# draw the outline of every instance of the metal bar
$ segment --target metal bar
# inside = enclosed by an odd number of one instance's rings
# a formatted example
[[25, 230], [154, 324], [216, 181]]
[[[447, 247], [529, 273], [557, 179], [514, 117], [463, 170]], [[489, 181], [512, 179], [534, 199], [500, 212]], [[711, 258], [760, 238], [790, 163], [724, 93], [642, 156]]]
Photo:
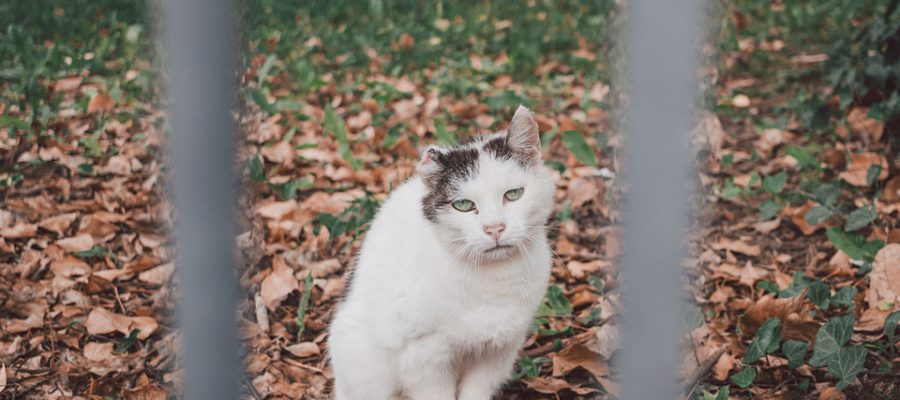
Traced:
[[235, 86], [234, 73], [237, 62], [234, 3], [226, 0], [162, 0], [162, 30], [166, 88], [171, 150], [175, 164], [173, 196], [176, 207], [177, 266], [182, 280], [179, 316], [183, 335], [185, 399], [237, 399], [240, 380], [238, 346], [236, 337], [235, 310], [238, 286], [235, 277], [234, 227], [235, 193], [232, 176], [234, 148], [232, 110]]
[[687, 140], [695, 97], [694, 69], [698, 54], [694, 35], [698, 32], [700, 1], [660, 2], [649, 0], [635, 0], [627, 3], [627, 19], [625, 71], [629, 106], [625, 113], [626, 169], [629, 186], [625, 207], [623, 346], [620, 377], [623, 399], [678, 399], [677, 373], [679, 365], [679, 290], [686, 221], [689, 163]]

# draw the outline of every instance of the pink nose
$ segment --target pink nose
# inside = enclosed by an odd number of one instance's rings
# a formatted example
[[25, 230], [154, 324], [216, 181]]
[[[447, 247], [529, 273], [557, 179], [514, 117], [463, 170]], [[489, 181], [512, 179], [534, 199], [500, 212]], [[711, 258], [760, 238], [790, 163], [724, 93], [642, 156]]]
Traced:
[[484, 232], [495, 240], [495, 242], [499, 241], [500, 236], [505, 229], [505, 224], [501, 223], [485, 225], [483, 227]]

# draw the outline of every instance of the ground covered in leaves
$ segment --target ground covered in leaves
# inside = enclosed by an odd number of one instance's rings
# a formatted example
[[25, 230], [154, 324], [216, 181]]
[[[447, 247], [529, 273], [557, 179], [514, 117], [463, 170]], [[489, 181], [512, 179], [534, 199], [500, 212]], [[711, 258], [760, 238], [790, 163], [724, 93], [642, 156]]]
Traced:
[[[614, 267], [618, 257], [621, 136], [615, 128], [618, 94], [613, 81], [613, 48], [605, 43], [617, 14], [611, 2], [586, 6], [576, 2], [458, 5], [442, 2], [412, 15], [414, 4], [370, 2], [364, 16], [345, 5], [314, 1], [302, 6], [258, 0], [245, 9], [246, 34], [237, 115], [241, 132], [235, 169], [242, 182], [236, 243], [243, 261], [236, 272], [242, 289], [239, 326], [246, 371], [245, 398], [331, 398], [326, 339], [328, 322], [344, 289], [368, 222], [390, 190], [412, 174], [419, 150], [430, 143], [451, 144], [477, 132], [501, 129], [519, 103], [531, 107], [540, 126], [545, 160], [558, 174], [551, 243], [555, 251], [552, 282], [511, 380], [499, 399], [614, 398], [620, 278]], [[886, 128], [878, 108], [841, 100], [825, 77], [828, 37], [810, 42], [823, 10], [810, 6], [726, 2], [722, 33], [715, 35], [703, 74], [708, 101], [692, 137], [699, 168], [696, 223], [685, 268], [685, 391], [687, 398], [900, 398], [894, 329], [900, 316], [900, 232], [896, 231], [900, 181], [897, 164], [882, 141]], [[179, 393], [180, 341], [172, 314], [179, 292], [172, 237], [167, 231], [174, 216], [163, 189], [172, 171], [166, 168], [164, 122], [150, 58], [149, 31], [141, 13], [117, 3], [73, 2], [42, 14], [23, 5], [0, 5], [5, 34], [0, 35], [0, 199], [0, 397], [168, 398]], [[56, 26], [61, 29], [28, 30], [27, 26]]]

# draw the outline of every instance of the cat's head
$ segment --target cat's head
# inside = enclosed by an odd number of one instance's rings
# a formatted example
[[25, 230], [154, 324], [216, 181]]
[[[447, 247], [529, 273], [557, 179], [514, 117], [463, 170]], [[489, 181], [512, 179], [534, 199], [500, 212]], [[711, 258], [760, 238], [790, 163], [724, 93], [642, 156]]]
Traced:
[[434, 226], [442, 239], [456, 256], [470, 262], [489, 262], [508, 259], [538, 241], [538, 245], [544, 245], [542, 231], [552, 210], [554, 187], [552, 175], [541, 159], [538, 127], [527, 108], [520, 106], [505, 131], [487, 135], [476, 136], [469, 141], [449, 148], [429, 147], [423, 154], [416, 168], [428, 191], [422, 201], [422, 209], [425, 216]]

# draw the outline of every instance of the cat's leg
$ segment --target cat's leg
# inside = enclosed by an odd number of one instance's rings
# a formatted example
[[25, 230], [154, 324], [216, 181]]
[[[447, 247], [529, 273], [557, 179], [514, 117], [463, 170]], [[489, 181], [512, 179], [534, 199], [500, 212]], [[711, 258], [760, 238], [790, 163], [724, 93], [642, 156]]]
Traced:
[[334, 400], [391, 400], [398, 391], [398, 381], [395, 374], [396, 368], [395, 360], [390, 351], [381, 348], [373, 342], [366, 332], [358, 329], [345, 329], [344, 324], [336, 324], [330, 333], [329, 342], [329, 351], [334, 375], [335, 393]]
[[507, 347], [486, 353], [470, 360], [463, 371], [460, 383], [458, 400], [490, 400], [495, 393], [510, 377], [516, 357], [518, 353], [519, 346], [507, 346]]
[[451, 354], [445, 343], [436, 339], [426, 340], [411, 343], [403, 352], [400, 363], [402, 367], [401, 377], [403, 393], [408, 400], [456, 400], [457, 384], [458, 378], [452, 366]]

